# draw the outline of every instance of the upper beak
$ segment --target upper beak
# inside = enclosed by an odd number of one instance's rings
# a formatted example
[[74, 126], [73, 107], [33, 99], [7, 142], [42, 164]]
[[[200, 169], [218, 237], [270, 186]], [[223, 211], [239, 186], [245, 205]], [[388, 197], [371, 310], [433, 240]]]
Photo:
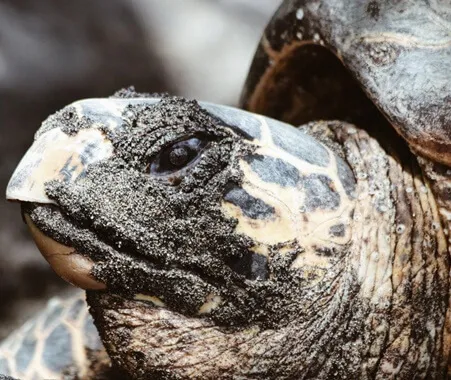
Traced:
[[[97, 121], [73, 134], [65, 133], [61, 128], [55, 127], [43, 133], [39, 134], [21, 161], [10, 179], [6, 192], [7, 199], [13, 201], [32, 202], [44, 204], [56, 203], [47, 196], [45, 186], [49, 181], [56, 180], [71, 183], [83, 178], [91, 165], [112, 156], [114, 152], [113, 144], [108, 138], [105, 132], [114, 133], [122, 126], [122, 112], [124, 104], [107, 99], [93, 99], [75, 103], [73, 106], [80, 116], [88, 114], [89, 118]], [[104, 289], [105, 285], [92, 277], [91, 270], [94, 264], [92, 260], [78, 252], [73, 248], [59, 243], [47, 236], [35, 226], [29, 215], [25, 215], [25, 220], [39, 249], [58, 275], [73, 284], [86, 289]], [[96, 110], [95, 116], [92, 110]]]
[[43, 134], [34, 142], [20, 162], [13, 174], [7, 187], [6, 196], [8, 200], [43, 203], [55, 203], [45, 194], [45, 183], [52, 180], [58, 180], [66, 182], [73, 182], [83, 177], [91, 164], [110, 157], [113, 153], [113, 145], [99, 129], [82, 129], [75, 136], [68, 135], [59, 129], [55, 128]]
[[[55, 180], [71, 182], [83, 177], [91, 164], [100, 160], [107, 158], [113, 154], [113, 148], [112, 144], [99, 129], [92, 128], [80, 130], [76, 135], [66, 135], [62, 130], [55, 128], [39, 136], [22, 159], [14, 173], [8, 185], [6, 195], [9, 200], [40, 203], [44, 204], [55, 203], [45, 194], [45, 185], [48, 181]], [[36, 227], [29, 215], [25, 214], [24, 217], [33, 238], [38, 248], [57, 274], [68, 282], [85, 289], [105, 289], [105, 284], [99, 282], [92, 277], [91, 270], [94, 264], [90, 259], [80, 254], [74, 249], [59, 243], [47, 236]]]
[[74, 134], [69, 134], [57, 127], [40, 134], [35, 140], [19, 164], [12, 176], [7, 187], [6, 196], [8, 200], [43, 203], [45, 204], [54, 203], [45, 193], [45, 184], [53, 179], [69, 183], [84, 177], [90, 165], [113, 155], [113, 145], [104, 132], [114, 133], [121, 128], [124, 121], [123, 113], [126, 103], [123, 99], [88, 99], [71, 104], [80, 117], [84, 117], [88, 120], [93, 120], [90, 127], [81, 129]]
[[[66, 134], [59, 129], [52, 129], [37, 138], [19, 164], [8, 185], [6, 195], [8, 200], [44, 203], [42, 204], [55, 203], [45, 194], [45, 183], [51, 180], [59, 180], [67, 182], [72, 182], [84, 176], [90, 164], [113, 155], [113, 148], [112, 144], [99, 129], [85, 129], [72, 136]], [[94, 264], [90, 259], [80, 254], [74, 249], [59, 243], [42, 233], [34, 224], [28, 214], [24, 216], [32, 236], [38, 248], [57, 274], [68, 282], [85, 289], [104, 289], [106, 285], [92, 278], [91, 271]]]

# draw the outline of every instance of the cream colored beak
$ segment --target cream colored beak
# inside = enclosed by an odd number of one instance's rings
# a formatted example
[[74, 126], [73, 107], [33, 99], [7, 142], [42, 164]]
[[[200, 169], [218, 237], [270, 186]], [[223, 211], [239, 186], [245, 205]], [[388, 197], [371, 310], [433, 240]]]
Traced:
[[58, 180], [69, 183], [83, 177], [91, 164], [112, 156], [113, 152], [112, 144], [98, 128], [81, 129], [76, 135], [68, 135], [59, 129], [55, 128], [41, 135], [31, 146], [19, 164], [9, 182], [6, 193], [7, 200], [42, 203], [55, 203], [45, 194], [45, 183], [52, 180]]
[[[52, 180], [58, 180], [70, 183], [82, 178], [91, 164], [112, 156], [113, 152], [112, 144], [105, 135], [104, 131], [114, 134], [123, 129], [124, 124], [130, 124], [131, 120], [124, 113], [128, 104], [142, 104], [146, 99], [138, 98], [134, 99], [96, 98], [77, 101], [68, 106], [80, 118], [91, 123], [90, 127], [81, 129], [76, 134], [68, 135], [59, 128], [53, 128], [38, 136], [17, 167], [8, 185], [6, 194], [7, 200], [43, 203], [55, 203], [45, 195], [45, 183]], [[149, 99], [148, 103], [154, 103], [159, 99]]]
[[[113, 154], [113, 148], [111, 142], [107, 140], [99, 129], [85, 129], [72, 136], [66, 134], [58, 129], [52, 129], [39, 137], [33, 144], [19, 164], [12, 177], [7, 188], [7, 200], [48, 204], [55, 203], [45, 194], [45, 183], [51, 180], [58, 180], [66, 182], [73, 182], [83, 177], [91, 164], [109, 157]], [[38, 229], [29, 216], [25, 214], [25, 220], [30, 230], [32, 236], [38, 248], [57, 274], [70, 283], [84, 289], [106, 289], [105, 284], [97, 281], [91, 276], [91, 270], [94, 264], [91, 260], [78, 253], [72, 248], [59, 243], [47, 236]]]
[[[45, 188], [47, 182], [55, 180], [72, 183], [82, 180], [90, 166], [95, 163], [110, 158], [114, 153], [113, 145], [103, 131], [107, 129], [113, 133], [115, 128], [120, 128], [122, 110], [126, 103], [105, 99], [91, 99], [72, 104], [81, 117], [84, 112], [96, 120], [91, 127], [80, 129], [76, 134], [67, 134], [57, 127], [42, 133], [38, 136], [21, 161], [10, 179], [6, 192], [7, 199], [11, 201], [30, 202], [44, 204], [56, 203], [48, 197]], [[87, 289], [104, 289], [106, 285], [95, 280], [90, 273], [94, 264], [91, 260], [77, 252], [72, 248], [59, 243], [47, 236], [37, 228], [29, 216], [25, 214], [25, 219], [37, 246], [43, 255], [58, 275], [74, 285]]]

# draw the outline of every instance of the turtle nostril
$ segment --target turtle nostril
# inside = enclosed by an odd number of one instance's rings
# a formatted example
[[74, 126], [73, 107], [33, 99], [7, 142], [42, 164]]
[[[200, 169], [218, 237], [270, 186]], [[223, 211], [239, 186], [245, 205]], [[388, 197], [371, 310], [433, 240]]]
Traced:
[[232, 270], [250, 280], [267, 280], [269, 277], [268, 265], [268, 261], [266, 257], [262, 255], [252, 252], [246, 252], [240, 257], [236, 257], [230, 258], [227, 262], [227, 264]]

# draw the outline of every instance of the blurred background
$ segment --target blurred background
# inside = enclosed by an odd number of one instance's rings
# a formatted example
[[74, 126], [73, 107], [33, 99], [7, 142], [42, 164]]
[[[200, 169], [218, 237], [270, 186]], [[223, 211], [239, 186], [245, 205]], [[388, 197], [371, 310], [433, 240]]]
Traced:
[[[82, 0], [71, 1], [51, 0], [0, 0], [0, 187], [3, 192], [16, 165], [32, 141], [34, 132], [48, 115], [79, 98], [109, 96], [122, 87], [135, 86], [139, 92], [165, 92], [208, 101], [234, 105], [238, 100], [241, 87], [263, 28], [281, 1], [275, 0]], [[0, 340], [46, 304], [47, 299], [56, 294], [64, 295], [69, 289], [50, 269], [33, 244], [21, 219], [18, 205], [0, 201]]]

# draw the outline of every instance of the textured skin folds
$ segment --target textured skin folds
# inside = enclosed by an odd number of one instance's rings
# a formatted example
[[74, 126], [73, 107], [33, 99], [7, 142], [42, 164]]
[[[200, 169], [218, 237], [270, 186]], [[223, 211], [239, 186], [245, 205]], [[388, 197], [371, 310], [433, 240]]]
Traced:
[[[448, 310], [449, 268], [446, 239], [440, 226], [436, 203], [430, 189], [413, 157], [402, 165], [394, 151], [387, 154], [374, 139], [350, 125], [335, 123], [317, 123], [304, 128], [315, 134], [337, 141], [344, 146], [345, 156], [357, 177], [356, 194], [359, 200], [351, 219], [352, 237], [343, 251], [329, 252], [328, 259], [331, 263], [324, 278], [307, 277], [302, 286], [309, 290], [298, 294], [287, 287], [284, 296], [297, 295], [287, 304], [279, 304], [287, 319], [269, 329], [258, 323], [233, 328], [217, 325], [208, 319], [187, 318], [170, 310], [157, 308], [150, 310], [145, 306], [113, 296], [91, 292], [89, 297], [94, 317], [113, 360], [139, 377], [145, 373], [164, 378], [320, 379], [343, 378], [376, 379], [446, 378], [450, 343]], [[291, 275], [305, 273], [306, 266], [293, 270]]]
[[[107, 136], [115, 150], [109, 158], [90, 164], [83, 177], [70, 181], [45, 181], [45, 192], [53, 204], [24, 204], [23, 209], [44, 234], [90, 259], [94, 265], [88, 274], [107, 287], [106, 291], [88, 291], [88, 303], [102, 342], [114, 366], [133, 378], [190, 379], [320, 379], [343, 378], [376, 379], [446, 379], [450, 358], [449, 293], [450, 271], [446, 237], [440, 219], [447, 204], [435, 201], [434, 191], [445, 183], [437, 176], [434, 183], [425, 179], [415, 157], [395, 139], [377, 139], [356, 126], [342, 122], [315, 122], [295, 128], [246, 112], [240, 122], [238, 109], [230, 113], [216, 105], [214, 116], [195, 102], [173, 97], [147, 103], [142, 94], [125, 93], [132, 101], [122, 111], [126, 122]], [[205, 149], [193, 165], [171, 175], [179, 180], [153, 176], [148, 170], [152, 158], [175, 141], [192, 136], [209, 136]], [[66, 131], [75, 136], [91, 119], [81, 111], [78, 125]], [[42, 128], [61, 128], [54, 116]], [[216, 116], [220, 111], [228, 115], [228, 123]], [[71, 340], [60, 335], [48, 339]]]
[[[391, 1], [285, 0], [269, 24], [258, 48], [241, 100], [244, 111], [167, 96], [160, 99], [124, 90], [112, 98], [80, 101], [51, 116], [38, 133], [38, 140], [50, 135], [73, 141], [80, 158], [91, 152], [77, 136], [87, 129], [100, 137], [97, 152], [103, 152], [100, 159], [77, 160], [75, 175], [61, 177], [59, 160], [51, 171], [32, 154], [26, 158], [9, 196], [20, 201], [39, 200], [22, 206], [41, 233], [87, 258], [92, 266], [77, 278], [93, 278], [107, 290], [87, 292], [93, 319], [112, 364], [132, 378], [179, 379], [400, 379], [448, 379], [451, 375], [450, 243], [451, 197], [451, 112], [449, 63], [451, 59], [451, 11], [446, 2], [409, 0]], [[203, 151], [190, 162], [163, 175], [153, 175], [153, 160], [173, 145], [193, 138], [202, 140]], [[37, 191], [28, 199], [34, 167], [40, 169]], [[101, 348], [92, 362], [101, 363], [105, 353]]]

